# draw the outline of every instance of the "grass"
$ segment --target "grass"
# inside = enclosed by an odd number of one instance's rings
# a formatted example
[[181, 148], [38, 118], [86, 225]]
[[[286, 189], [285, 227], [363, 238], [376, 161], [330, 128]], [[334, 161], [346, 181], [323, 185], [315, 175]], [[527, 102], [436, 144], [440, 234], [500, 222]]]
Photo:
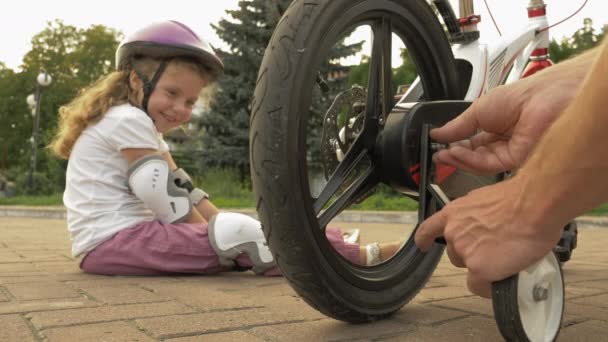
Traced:
[[[227, 169], [210, 169], [202, 175], [194, 179], [194, 184], [196, 184], [209, 193], [212, 201], [218, 208], [255, 208], [255, 201], [254, 196], [249, 188], [241, 184], [238, 180], [238, 175], [235, 171]], [[399, 211], [416, 211], [418, 206], [416, 201], [404, 196], [397, 195], [391, 190], [382, 188], [363, 202], [348, 208], [352, 210]], [[23, 195], [10, 198], [0, 198], [0, 205], [54, 206], [62, 206], [62, 194], [55, 194], [47, 196], [29, 196]], [[600, 216], [608, 216], [608, 202], [590, 211], [585, 215]]]
[[62, 198], [62, 194], [52, 194], [54, 195], [38, 196], [22, 195], [9, 198], [0, 198], [0, 205], [16, 205], [39, 206], [58, 206], [63, 205]]
[[[8, 198], [0, 198], [0, 205], [45, 206], [63, 206], [62, 194], [53, 194], [55, 195], [43, 196], [19, 196]], [[250, 196], [242, 197], [220, 197], [212, 196], [211, 199], [214, 204], [220, 208], [251, 208], [255, 207], [253, 195], [251, 193]]]
[[209, 169], [202, 175], [193, 180], [194, 184], [201, 188], [209, 194], [212, 202], [219, 208], [250, 208], [255, 207], [255, 201], [253, 193], [245, 186], [240, 183], [238, 174], [235, 170], [227, 169]]
[[595, 216], [608, 216], [608, 203], [605, 203], [593, 209], [588, 213], [588, 215]]
[[[370, 210], [393, 211], [412, 211], [417, 210], [417, 203], [409, 198], [389, 198], [378, 195], [374, 195], [369, 198], [363, 203], [351, 207], [350, 210]], [[18, 196], [10, 198], [0, 198], [0, 205], [48, 206], [59, 206], [63, 205], [62, 198], [62, 193], [49, 196]], [[244, 192], [236, 196], [226, 196], [221, 193], [215, 193], [211, 192], [211, 201], [219, 208], [255, 208], [255, 202], [253, 194], [249, 192]]]
[[[418, 206], [416, 201], [406, 197], [401, 197], [385, 196], [381, 194], [372, 195], [362, 203], [350, 207], [349, 210], [375, 211], [416, 211]], [[228, 192], [229, 197], [221, 193], [211, 192], [211, 200], [218, 208], [255, 208], [255, 202], [253, 194], [245, 189], [237, 191]], [[49, 206], [62, 206], [62, 194], [55, 194], [46, 196], [19, 196], [8, 198], [0, 198], [0, 205]], [[590, 211], [585, 215], [596, 216], [608, 216], [608, 202]]]
[[418, 207], [418, 203], [415, 201], [407, 197], [401, 197], [385, 196], [381, 194], [375, 194], [366, 199], [364, 202], [353, 206], [349, 209], [354, 210], [369, 210], [392, 211], [416, 211]]
[[[417, 203], [409, 198], [400, 198], [386, 197], [379, 195], [374, 195], [369, 198], [363, 203], [354, 206], [349, 209], [356, 210], [375, 210], [398, 211], [409, 211], [417, 209]], [[213, 192], [205, 190], [210, 193], [212, 202], [219, 208], [255, 208], [255, 202], [253, 194], [246, 190], [231, 193]], [[10, 198], [0, 198], [0, 205], [16, 205], [39, 206], [60, 206], [63, 204], [62, 199], [62, 193], [48, 196], [18, 196]]]

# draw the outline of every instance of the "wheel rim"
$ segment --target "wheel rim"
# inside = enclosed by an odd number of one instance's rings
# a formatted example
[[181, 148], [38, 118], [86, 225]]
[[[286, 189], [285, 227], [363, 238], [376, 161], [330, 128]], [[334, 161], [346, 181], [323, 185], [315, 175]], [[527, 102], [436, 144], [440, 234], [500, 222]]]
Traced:
[[534, 342], [539, 341], [553, 341], [556, 337], [559, 331], [564, 307], [564, 297], [563, 276], [557, 259], [552, 252], [541, 260], [526, 270], [519, 273], [517, 286], [518, 296], [518, 310], [522, 326], [529, 340]]
[[[363, 289], [376, 290], [401, 282], [424, 260], [425, 254], [419, 252], [410, 236], [404, 243], [402, 248], [393, 258], [379, 265], [367, 267], [356, 265], [339, 256], [325, 238], [324, 229], [335, 216], [350, 205], [357, 197], [375, 187], [380, 182], [373, 160], [373, 146], [380, 129], [372, 122], [381, 116], [385, 118], [392, 108], [392, 97], [389, 90], [391, 79], [391, 69], [383, 66], [390, 63], [390, 44], [381, 44], [390, 41], [393, 33], [400, 37], [407, 47], [417, 67], [426, 100], [451, 98], [441, 71], [437, 72], [438, 66], [436, 53], [429, 44], [425, 32], [420, 30], [416, 19], [394, 3], [383, 2], [386, 6], [384, 11], [369, 11], [370, 5], [354, 6], [339, 19], [324, 35], [318, 55], [323, 57], [341, 34], [358, 25], [369, 24], [378, 39], [374, 39], [370, 64], [370, 79], [367, 87], [368, 93], [364, 128], [359, 137], [352, 145], [344, 158], [318, 196], [304, 199], [309, 221], [318, 229], [313, 232], [313, 236], [324, 258], [336, 272], [353, 285]], [[297, 170], [303, 170], [299, 178], [303, 189], [309, 189], [307, 160], [305, 150], [307, 113], [299, 124], [300, 139], [297, 148], [299, 152]], [[336, 196], [337, 191], [345, 182], [354, 168], [371, 161], [371, 165], [363, 167], [363, 171], [352, 183], [348, 191]], [[299, 112], [306, 113], [311, 101], [304, 96], [298, 107]], [[322, 57], [318, 57], [311, 70], [316, 70], [321, 63]], [[312, 89], [314, 82], [312, 75], [304, 86]], [[441, 247], [436, 247], [435, 252], [441, 253]]]

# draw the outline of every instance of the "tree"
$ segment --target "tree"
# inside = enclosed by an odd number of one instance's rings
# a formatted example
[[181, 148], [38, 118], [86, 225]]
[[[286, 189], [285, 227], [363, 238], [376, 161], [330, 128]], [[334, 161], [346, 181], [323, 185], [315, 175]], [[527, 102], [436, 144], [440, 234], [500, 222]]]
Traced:
[[[212, 26], [218, 35], [228, 46], [228, 51], [218, 51], [222, 58], [225, 66], [225, 74], [218, 82], [215, 98], [208, 109], [202, 116], [199, 123], [202, 128], [201, 133], [203, 149], [200, 167], [201, 169], [211, 166], [238, 168], [242, 182], [249, 178], [249, 154], [248, 143], [249, 135], [250, 103], [263, 55], [276, 25], [291, 2], [290, 0], [241, 0], [237, 10], [226, 11], [230, 18], [223, 18], [218, 24]], [[340, 67], [337, 62], [340, 58], [356, 53], [360, 48], [360, 44], [345, 45], [337, 44], [322, 71]], [[313, 107], [319, 107], [317, 102]]]
[[402, 60], [402, 64], [398, 68], [394, 69], [393, 74], [393, 84], [395, 92], [399, 86], [405, 85], [409, 85], [414, 82], [417, 76], [417, 70], [413, 60], [409, 55], [409, 51], [406, 49], [401, 49], [400, 55]]
[[585, 18], [583, 21], [583, 27], [579, 29], [569, 38], [564, 38], [558, 43], [554, 38], [551, 42], [549, 48], [551, 59], [556, 63], [579, 54], [598, 45], [602, 40], [604, 36], [604, 30], [598, 34], [593, 27], [593, 21], [589, 18]]
[[602, 34], [598, 36], [595, 32], [595, 30], [593, 27], [593, 22], [591, 18], [585, 18], [583, 21], [583, 27], [576, 31], [572, 36], [569, 41], [570, 44], [576, 52], [584, 51], [594, 47], [601, 41]]
[[565, 60], [569, 58], [574, 54], [574, 50], [569, 43], [567, 39], [562, 39], [559, 43], [553, 38], [549, 46], [549, 52], [551, 60], [555, 63]]
[[0, 122], [3, 122], [0, 126], [0, 158], [3, 169], [16, 165], [20, 165], [27, 162], [25, 155], [28, 151], [26, 147], [31, 147], [29, 139], [32, 133], [31, 115], [25, 100], [28, 93], [28, 85], [23, 77], [8, 68], [3, 64], [0, 68]]
[[[248, 169], [248, 148], [249, 106], [250, 98], [254, 88], [258, 69], [263, 55], [264, 49], [272, 33], [274, 25], [291, 1], [254, 1], [240, 1], [238, 10], [225, 11], [232, 19], [224, 18], [216, 25], [211, 25], [220, 38], [228, 45], [229, 51], [217, 51], [223, 61], [225, 68], [224, 75], [218, 82], [214, 98], [209, 107], [202, 115], [199, 123], [202, 128], [201, 134], [203, 147], [201, 169], [211, 166], [228, 167], [236, 168], [240, 171], [241, 179], [245, 179]], [[276, 6], [269, 6], [272, 2]]]
[[73, 52], [68, 57], [67, 61], [72, 67], [72, 71], [79, 83], [85, 86], [90, 84], [104, 75], [108, 74], [115, 69], [115, 52], [118, 46], [122, 34], [114, 29], [106, 27], [102, 25], [93, 25], [87, 29], [79, 31], [79, 42]]
[[[407, 49], [401, 49], [400, 55], [403, 63], [398, 67], [393, 69], [392, 87], [394, 92], [396, 92], [399, 86], [411, 84], [417, 76], [416, 67]], [[369, 72], [369, 56], [363, 55], [360, 64], [353, 66], [350, 70], [348, 77], [348, 85], [355, 85], [366, 86], [368, 82]]]
[[53, 76], [52, 86], [45, 90], [41, 111], [41, 122], [48, 123], [43, 128], [45, 132], [54, 131], [56, 120], [55, 120], [59, 107], [67, 103], [82, 89], [114, 69], [114, 58], [120, 34], [115, 30], [100, 25], [92, 26], [87, 29], [79, 29], [70, 25], [65, 25], [60, 19], [48, 23], [47, 27], [32, 38], [32, 49], [24, 56], [23, 76], [31, 80], [32, 92], [35, 86], [35, 78], [38, 73], [43, 70]]
[[360, 63], [351, 67], [348, 77], [348, 84], [351, 86], [357, 85], [365, 87], [368, 82], [370, 62], [370, 57], [364, 54], [361, 58]]
[[0, 137], [6, 140], [6, 166], [14, 169], [13, 174], [21, 175], [26, 174], [29, 167], [33, 118], [26, 104], [27, 95], [35, 92], [37, 74], [42, 71], [48, 72], [53, 78], [52, 84], [43, 90], [40, 111], [40, 126], [37, 164], [40, 171], [41, 182], [53, 184], [53, 188], [47, 188], [45, 192], [62, 191], [64, 182], [65, 162], [57, 160], [45, 148], [56, 130], [58, 108], [67, 103], [76, 95], [78, 91], [114, 68], [114, 55], [120, 34], [115, 30], [99, 25], [82, 30], [58, 20], [48, 23], [46, 28], [32, 38], [32, 48], [25, 56], [21, 67], [22, 71], [18, 73], [0, 65], [0, 121], [7, 124], [0, 125]]

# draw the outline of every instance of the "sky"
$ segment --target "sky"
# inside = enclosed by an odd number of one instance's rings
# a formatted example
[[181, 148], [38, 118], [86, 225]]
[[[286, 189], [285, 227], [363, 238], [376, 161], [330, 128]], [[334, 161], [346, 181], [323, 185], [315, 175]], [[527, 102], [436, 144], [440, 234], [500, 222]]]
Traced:
[[[0, 12], [0, 61], [17, 71], [23, 57], [31, 48], [30, 40], [33, 36], [44, 29], [48, 21], [60, 19], [66, 24], [84, 28], [99, 24], [114, 28], [127, 34], [151, 22], [170, 19], [180, 21], [189, 26], [216, 47], [225, 47], [224, 43], [217, 36], [209, 24], [218, 22], [226, 13], [224, 11], [237, 8], [238, 0], [172, 0], [168, 1], [116, 0], [90, 1], [58, 0], [45, 1], [20, 0], [11, 2], [10, 9]], [[503, 34], [513, 33], [528, 21], [525, 8], [529, 0], [486, 0]], [[559, 40], [565, 36], [570, 36], [574, 31], [582, 26], [583, 18], [593, 18], [595, 28], [599, 30], [604, 24], [608, 24], [608, 12], [602, 4], [606, 0], [589, 0], [583, 10], [573, 18], [551, 30], [551, 35]], [[585, 0], [546, 0], [549, 23], [554, 23], [574, 13]], [[482, 16], [480, 27], [483, 41], [490, 42], [499, 37], [482, 0], [475, 0], [476, 12]], [[366, 33], [359, 33], [362, 39], [368, 38]], [[451, 0], [457, 12], [457, 1]], [[354, 64], [355, 59], [349, 61]]]

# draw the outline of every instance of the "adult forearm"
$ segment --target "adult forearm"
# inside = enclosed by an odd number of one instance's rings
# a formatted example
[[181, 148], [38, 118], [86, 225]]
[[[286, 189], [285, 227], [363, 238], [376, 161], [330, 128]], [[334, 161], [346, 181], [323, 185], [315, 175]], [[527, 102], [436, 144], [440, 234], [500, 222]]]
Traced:
[[608, 112], [608, 82], [605, 77], [608, 73], [608, 40], [598, 49], [571, 63], [578, 68], [588, 65], [589, 70], [575, 98], [563, 113], [548, 130], [514, 180], [524, 184], [521, 200], [522, 209], [544, 222], [549, 222], [559, 225], [595, 207], [608, 199], [608, 182], [606, 176], [608, 169]]
[[546, 101], [563, 102], [564, 107], [568, 105], [584, 82], [591, 68], [601, 49], [599, 48], [594, 48], [582, 54], [557, 64], [521, 81], [527, 83], [528, 87], [523, 87], [524, 94], [523, 97], [535, 102], [538, 101], [538, 97], [533, 95], [538, 94], [545, 96], [547, 94], [553, 94], [555, 98], [547, 98]]
[[599, 54], [601, 50], [601, 46], [588, 50], [581, 54], [566, 60], [558, 63], [551, 67], [543, 70], [543, 72], [555, 72], [565, 77], [580, 77], [577, 75], [583, 75], [583, 77], [587, 74], [595, 60]]

